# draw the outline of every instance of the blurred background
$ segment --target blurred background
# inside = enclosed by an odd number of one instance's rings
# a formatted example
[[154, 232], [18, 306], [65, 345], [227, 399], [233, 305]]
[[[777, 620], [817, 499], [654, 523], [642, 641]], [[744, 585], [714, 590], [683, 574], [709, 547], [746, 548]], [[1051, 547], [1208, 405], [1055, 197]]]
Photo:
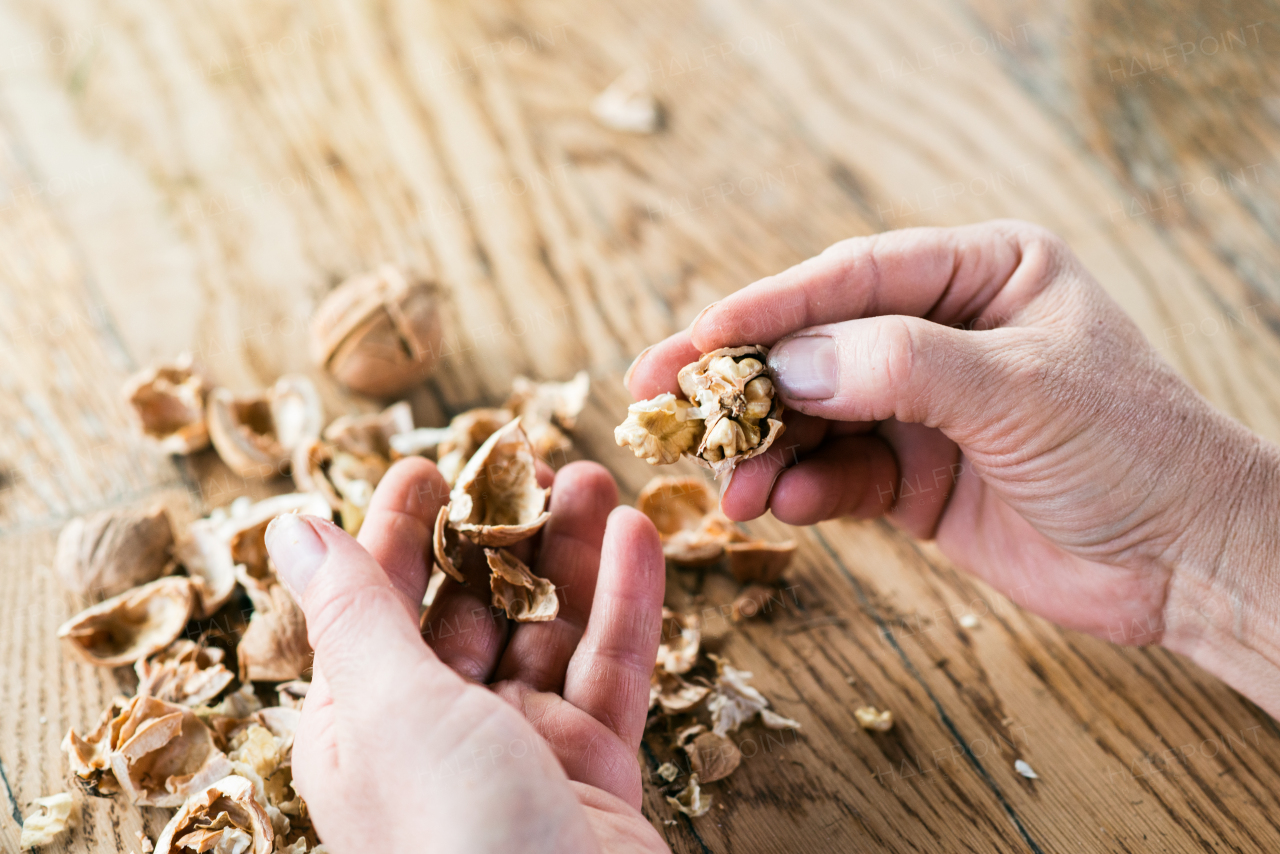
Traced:
[[[344, 278], [388, 261], [438, 283], [446, 325], [439, 370], [410, 396], [418, 425], [440, 425], [467, 407], [500, 403], [516, 374], [558, 381], [587, 368], [594, 388], [576, 440], [580, 454], [611, 465], [629, 501], [651, 472], [611, 443], [628, 399], [619, 377], [639, 349], [685, 326], [706, 303], [853, 235], [1018, 216], [1060, 232], [1164, 355], [1211, 401], [1272, 440], [1280, 440], [1280, 12], [1273, 1], [913, 0], [888, 3], [779, 0], [464, 2], [459, 0], [0, 1], [0, 574], [0, 757], [21, 808], [59, 779], [57, 743], [68, 725], [88, 723], [116, 689], [111, 674], [64, 661], [52, 632], [71, 610], [46, 572], [58, 526], [75, 513], [165, 496], [193, 518], [242, 494], [260, 496], [288, 486], [241, 482], [210, 453], [175, 463], [133, 433], [118, 394], [125, 376], [189, 350], [218, 384], [248, 392], [290, 371], [311, 372], [332, 415], [376, 408], [345, 393], [311, 366], [306, 323], [319, 300]], [[831, 524], [803, 537], [796, 612], [750, 629], [736, 657], [805, 728], [802, 742], [743, 765], [707, 819], [674, 818], [651, 789], [645, 808], [678, 851], [875, 850], [1199, 850], [1224, 839], [1235, 850], [1275, 850], [1280, 751], [1275, 722], [1179, 658], [1062, 633], [950, 569], [938, 555], [877, 525]], [[629, 70], [654, 94], [663, 120], [652, 134], [613, 130], [591, 115], [592, 99]], [[847, 710], [873, 695], [908, 718], [891, 739], [871, 742]], [[115, 850], [105, 827], [157, 827], [155, 818], [96, 805], [91, 816], [106, 835], [66, 850]], [[1138, 774], [1132, 761], [1249, 732], [1248, 748], [1167, 758]], [[976, 601], [1000, 617], [978, 638], [945, 619], [951, 605]], [[1014, 776], [1012, 759], [1033, 754], [1042, 782]]]

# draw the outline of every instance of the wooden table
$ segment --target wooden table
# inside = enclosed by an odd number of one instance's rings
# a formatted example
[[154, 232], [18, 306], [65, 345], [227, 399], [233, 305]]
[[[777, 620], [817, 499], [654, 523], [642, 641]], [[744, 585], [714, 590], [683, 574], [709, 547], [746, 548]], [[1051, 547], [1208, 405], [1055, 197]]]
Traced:
[[[243, 484], [208, 454], [175, 463], [132, 435], [117, 390], [135, 368], [191, 348], [223, 385], [258, 388], [285, 371], [306, 370], [305, 321], [318, 298], [344, 276], [386, 260], [435, 274], [448, 292], [451, 351], [437, 377], [411, 399], [421, 425], [502, 397], [513, 374], [561, 379], [586, 366], [595, 386], [578, 438], [581, 453], [611, 465], [630, 498], [653, 472], [612, 445], [611, 430], [628, 403], [619, 376], [636, 351], [687, 323], [706, 302], [811, 255], [843, 237], [909, 226], [1022, 216], [1059, 231], [1181, 372], [1216, 404], [1272, 439], [1280, 439], [1280, 65], [1275, 2], [1130, 2], [723, 0], [488, 2], [233, 0], [47, 0], [0, 3], [0, 545], [0, 759], [14, 803], [0, 811], [0, 851], [18, 850], [13, 814], [66, 785], [59, 743], [68, 726], [87, 726], [128, 678], [69, 661], [53, 633], [75, 607], [49, 572], [56, 531], [72, 514], [163, 498], [186, 520], [243, 493], [263, 495], [286, 484]], [[935, 550], [876, 524], [829, 523], [794, 533], [767, 519], [752, 530], [801, 540], [786, 608], [721, 637], [722, 648], [804, 731], [782, 740], [744, 729], [744, 767], [708, 790], [718, 804], [704, 819], [676, 817], [651, 785], [644, 809], [677, 852], [834, 851], [1280, 851], [1280, 733], [1272, 719], [1187, 661], [1158, 649], [1126, 648], [1058, 629], [954, 570]], [[646, 67], [669, 116], [663, 133], [641, 138], [602, 130], [586, 112], [592, 96], [630, 66]], [[131, 851], [136, 828], [156, 836], [168, 812], [92, 800], [83, 829], [59, 851]], [[894, 710], [898, 725], [885, 736], [861, 731], [851, 711], [864, 703]], [[370, 408], [324, 385], [330, 414]], [[1014, 760], [1030, 762], [1040, 779], [1015, 774]]]

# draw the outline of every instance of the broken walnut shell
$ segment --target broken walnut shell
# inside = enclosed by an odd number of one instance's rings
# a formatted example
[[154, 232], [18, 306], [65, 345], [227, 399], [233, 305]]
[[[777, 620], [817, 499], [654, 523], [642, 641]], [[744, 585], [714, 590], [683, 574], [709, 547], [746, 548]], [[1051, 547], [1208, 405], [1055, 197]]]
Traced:
[[488, 547], [503, 547], [530, 537], [544, 525], [550, 514], [547, 505], [550, 489], [538, 485], [535, 454], [517, 418], [490, 436], [471, 458], [460, 473], [450, 495], [448, 520], [450, 525], [475, 544]]
[[440, 509], [434, 526], [433, 537], [433, 551], [436, 565], [447, 575], [460, 583], [466, 583], [460, 569], [462, 558], [462, 542], [459, 534], [449, 523], [449, 509], [447, 505]]
[[202, 646], [188, 639], [178, 639], [155, 655], [136, 661], [134, 668], [139, 680], [136, 694], [151, 696], [164, 701], [180, 705], [193, 706], [208, 704], [230, 684], [235, 677], [222, 663], [225, 653], [221, 648]]
[[170, 519], [163, 505], [157, 504], [145, 510], [108, 510], [71, 520], [60, 533], [54, 563], [55, 572], [66, 589], [85, 598], [100, 599], [114, 596], [163, 576], [171, 566], [174, 537]]
[[248, 594], [254, 607], [248, 626], [236, 647], [241, 682], [262, 681], [280, 682], [296, 680], [310, 671], [313, 658], [303, 612], [292, 596], [272, 572], [265, 578], [254, 577], [242, 563], [237, 568], [237, 578]]
[[132, 664], [165, 648], [181, 634], [196, 605], [196, 593], [190, 578], [170, 576], [133, 589], [84, 610], [63, 624], [58, 630], [58, 636], [66, 641], [77, 656], [88, 663], [111, 667]]
[[706, 686], [687, 682], [679, 675], [668, 672], [659, 667], [651, 675], [650, 698], [649, 709], [659, 706], [665, 713], [676, 714], [687, 712], [705, 699], [711, 690]]
[[689, 743], [680, 745], [689, 757], [691, 771], [698, 776], [701, 782], [708, 783], [727, 777], [741, 764], [742, 753], [730, 739], [712, 732], [702, 732]]
[[584, 407], [590, 388], [590, 380], [587, 371], [579, 371], [572, 380], [565, 382], [536, 382], [523, 376], [514, 377], [512, 391], [503, 407], [522, 419], [522, 425], [529, 437], [537, 457], [548, 460], [562, 458], [573, 446], [565, 431], [573, 431], [578, 416]]
[[683, 613], [674, 611], [664, 606], [662, 610], [661, 638], [657, 653], [656, 664], [659, 669], [675, 674], [686, 674], [696, 664], [701, 641], [701, 622], [697, 614], [693, 612]]
[[494, 607], [503, 609], [509, 618], [517, 622], [543, 622], [555, 620], [559, 605], [554, 585], [548, 580], [534, 575], [526, 565], [507, 550], [485, 548], [485, 555], [491, 571], [490, 582]]
[[205, 402], [210, 387], [202, 375], [195, 369], [191, 353], [183, 353], [171, 363], [162, 364], [137, 373], [128, 379], [123, 388], [123, 396], [130, 406], [136, 422], [144, 435], [156, 442], [164, 453], [185, 455], [201, 450], [210, 443], [205, 418]]
[[292, 448], [320, 434], [324, 413], [318, 394], [310, 380], [303, 375], [287, 375], [280, 378], [272, 389], [255, 394], [237, 395], [224, 388], [215, 389], [208, 397], [207, 416], [211, 440], [220, 457], [237, 474], [243, 477], [264, 479], [286, 473]]
[[798, 547], [795, 541], [772, 542], [752, 539], [726, 543], [724, 549], [727, 555], [730, 572], [740, 583], [751, 583], [772, 584], [778, 581], [790, 563]]
[[255, 788], [252, 782], [244, 777], [231, 775], [192, 795], [167, 824], [156, 843], [155, 854], [181, 854], [185, 852], [236, 852], [240, 854], [271, 854], [275, 837], [274, 830], [265, 810], [255, 799]]
[[718, 498], [712, 488], [701, 477], [653, 477], [637, 497], [636, 507], [652, 521], [658, 531], [666, 558], [680, 566], [700, 566], [715, 562], [723, 556], [726, 544], [740, 534], [731, 521], [717, 509]]
[[425, 281], [411, 280], [395, 266], [385, 264], [373, 270], [347, 279], [324, 298], [313, 316], [310, 329], [312, 358], [351, 391], [383, 399], [400, 395], [427, 379], [436, 367], [442, 339], [442, 326], [435, 292]]

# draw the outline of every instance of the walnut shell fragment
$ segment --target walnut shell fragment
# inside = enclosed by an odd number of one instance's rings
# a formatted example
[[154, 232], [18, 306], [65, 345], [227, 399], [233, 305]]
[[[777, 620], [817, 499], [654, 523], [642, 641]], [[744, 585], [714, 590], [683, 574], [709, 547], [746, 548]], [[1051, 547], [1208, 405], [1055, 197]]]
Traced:
[[436, 565], [447, 575], [460, 583], [467, 583], [460, 569], [463, 548], [460, 535], [449, 523], [449, 509], [446, 504], [438, 513], [433, 532], [433, 551]]
[[777, 729], [799, 729], [800, 723], [771, 712], [766, 719], [764, 713], [769, 702], [758, 690], [749, 684], [752, 674], [735, 668], [722, 658], [711, 656], [717, 665], [718, 677], [707, 700], [707, 709], [711, 714], [714, 733], [723, 737], [759, 715], [767, 727]]
[[209, 435], [205, 418], [205, 405], [210, 386], [194, 367], [191, 353], [183, 353], [171, 363], [150, 368], [130, 377], [123, 388], [123, 396], [130, 405], [136, 422], [144, 435], [156, 442], [163, 453], [186, 455], [208, 447]]
[[520, 375], [513, 380], [511, 393], [503, 407], [522, 419], [522, 424], [538, 456], [548, 460], [566, 454], [573, 445], [566, 433], [575, 429], [577, 417], [584, 407], [590, 390], [590, 380], [587, 371], [579, 371], [570, 382], [536, 382]]
[[646, 69], [637, 66], [626, 71], [596, 97], [591, 104], [592, 115], [606, 128], [624, 132], [647, 135], [656, 132], [663, 124], [663, 112], [650, 87]]
[[254, 607], [248, 626], [236, 647], [241, 682], [270, 681], [276, 682], [296, 680], [310, 671], [314, 654], [309, 644], [305, 617], [293, 597], [271, 571], [266, 577], [255, 577], [244, 564], [237, 567], [237, 578], [248, 594]]
[[86, 609], [63, 624], [58, 630], [58, 636], [67, 642], [77, 657], [91, 664], [113, 667], [130, 664], [160, 651], [180, 636], [196, 606], [196, 592], [191, 580], [183, 576], [160, 579], [131, 590]]
[[207, 517], [191, 523], [176, 550], [178, 557], [191, 575], [199, 594], [199, 617], [208, 618], [226, 603], [234, 593], [237, 581], [236, 564], [247, 564], [252, 575], [261, 578], [268, 574], [267, 554], [264, 539], [266, 527], [276, 516], [286, 513], [303, 513], [330, 520], [333, 514], [328, 501], [317, 493], [290, 493], [271, 497], [255, 503], [246, 498], [238, 499], [227, 507], [217, 509]]
[[486, 548], [485, 555], [491, 571], [490, 582], [494, 606], [503, 608], [508, 617], [517, 622], [544, 622], [554, 620], [558, 612], [559, 604], [554, 585], [548, 580], [534, 575], [525, 564], [505, 549], [494, 550]]
[[660, 706], [664, 713], [676, 714], [688, 711], [704, 700], [710, 691], [708, 687], [687, 682], [680, 676], [658, 668], [651, 674], [650, 698], [649, 709]]
[[668, 673], [677, 674], [687, 673], [696, 664], [701, 640], [701, 621], [696, 613], [679, 613], [663, 606], [662, 613], [662, 632], [657, 654], [656, 666]]
[[325, 297], [313, 316], [310, 329], [312, 358], [338, 381], [355, 392], [377, 398], [396, 397], [428, 379], [437, 364], [443, 333], [436, 297], [428, 282], [408, 279], [402, 271], [386, 263], [369, 272], [350, 277]]
[[866, 706], [855, 709], [854, 714], [857, 721], [863, 729], [879, 732], [886, 732], [892, 728], [894, 723], [893, 715], [890, 710], [879, 711], [873, 706]]
[[731, 574], [741, 583], [751, 583], [772, 584], [777, 582], [790, 563], [798, 547], [795, 541], [772, 542], [750, 539], [745, 539], [741, 541], [726, 543], [724, 549], [728, 557], [728, 563]]
[[674, 809], [693, 818], [699, 817], [706, 814], [711, 809], [712, 799], [708, 796], [704, 797], [701, 791], [697, 774], [692, 774], [687, 787], [675, 796], [667, 796], [666, 800]]
[[485, 441], [463, 468], [450, 494], [448, 523], [475, 544], [488, 547], [503, 547], [530, 537], [544, 525], [550, 514], [546, 508], [550, 489], [538, 486], [535, 455], [518, 419], [502, 427]]
[[276, 837], [271, 823], [264, 809], [254, 798], [254, 784], [246, 778], [232, 775], [218, 781], [193, 795], [171, 819], [156, 842], [155, 854], [197, 854], [210, 851], [219, 854], [270, 854]]
[[691, 742], [680, 746], [689, 756], [691, 770], [704, 783], [710, 783], [728, 776], [738, 767], [742, 759], [742, 754], [732, 741], [713, 732], [703, 732], [695, 737]]
[[66, 589], [82, 597], [97, 599], [112, 597], [165, 575], [171, 566], [174, 537], [168, 513], [162, 505], [155, 505], [143, 511], [110, 510], [72, 519], [60, 532], [54, 563], [55, 572]]
[[237, 474], [243, 477], [265, 479], [277, 474], [287, 473], [291, 452], [298, 444], [320, 435], [324, 414], [318, 393], [308, 377], [296, 374], [282, 376], [271, 390], [254, 394], [237, 395], [224, 388], [215, 389], [209, 396], [207, 417], [211, 440], [220, 457]]
[[178, 807], [189, 795], [232, 772], [229, 760], [215, 745], [213, 734], [189, 708], [140, 694], [129, 700], [118, 699], [104, 715], [96, 730], [83, 739], [71, 728], [62, 744], [73, 772], [84, 784], [101, 793], [123, 791], [130, 801], [139, 805]]
[[700, 477], [653, 477], [637, 496], [636, 507], [652, 521], [660, 536], [665, 557], [680, 566], [700, 566], [715, 562], [723, 556], [726, 546], [733, 538], [743, 536], [729, 519], [718, 511], [718, 499], [711, 486]]
[[35, 803], [36, 811], [25, 817], [22, 823], [19, 845], [22, 850], [50, 845], [78, 821], [78, 810], [72, 796], [64, 792], [36, 799]]
[[179, 639], [151, 657], [137, 661], [134, 666], [139, 679], [137, 694], [150, 696], [175, 704], [189, 706], [205, 705], [211, 701], [230, 684], [235, 677], [222, 663], [225, 654], [222, 649], [202, 646], [188, 639]]

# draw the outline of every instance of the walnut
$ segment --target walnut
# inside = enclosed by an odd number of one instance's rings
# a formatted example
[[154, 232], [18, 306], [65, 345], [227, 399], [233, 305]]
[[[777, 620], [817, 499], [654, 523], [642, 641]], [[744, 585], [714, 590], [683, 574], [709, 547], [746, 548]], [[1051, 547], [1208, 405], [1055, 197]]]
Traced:
[[208, 397], [208, 423], [211, 440], [220, 457], [237, 474], [243, 477], [265, 479], [287, 471], [291, 451], [298, 445], [320, 434], [324, 413], [317, 391], [309, 379], [301, 375], [287, 375], [280, 378], [271, 390], [248, 395], [236, 395], [224, 388], [215, 389]]
[[194, 367], [191, 354], [184, 353], [171, 363], [157, 366], [134, 375], [127, 380], [123, 389], [124, 398], [129, 403], [137, 423], [144, 435], [157, 442], [163, 452], [173, 454], [189, 454], [207, 447], [209, 439], [205, 418], [205, 403], [210, 386]]
[[692, 774], [687, 787], [675, 796], [667, 796], [666, 800], [676, 810], [693, 818], [699, 817], [706, 814], [710, 810], [712, 803], [712, 799], [702, 795], [697, 774]]
[[505, 549], [484, 549], [491, 572], [490, 581], [494, 607], [503, 609], [509, 618], [518, 622], [542, 622], [554, 620], [558, 612], [558, 601], [553, 584], [548, 580], [535, 576], [525, 564]]
[[122, 790], [132, 803], [144, 806], [180, 806], [188, 795], [231, 773], [230, 761], [215, 745], [212, 731], [188, 708], [139, 694], [130, 700], [117, 699], [104, 715], [97, 729], [83, 739], [71, 728], [62, 744], [73, 773], [89, 788], [100, 793]]
[[726, 777], [738, 767], [742, 759], [742, 754], [732, 741], [713, 732], [703, 732], [692, 739], [690, 743], [679, 745], [689, 757], [691, 770], [704, 783], [709, 783]]
[[638, 134], [653, 134], [663, 125], [663, 110], [650, 89], [647, 71], [639, 66], [626, 71], [596, 97], [591, 104], [591, 113], [605, 127], [614, 130]]
[[232, 775], [225, 778], [192, 795], [166, 826], [156, 843], [155, 854], [177, 854], [203, 852], [246, 854], [271, 854], [276, 834], [263, 807], [257, 802], [253, 783], [244, 777]]
[[71, 795], [65, 792], [35, 799], [36, 811], [27, 816], [22, 823], [19, 846], [23, 850], [50, 845], [78, 821], [78, 810]]
[[565, 431], [573, 431], [578, 416], [584, 407], [590, 388], [589, 376], [586, 371], [581, 371], [569, 382], [536, 382], [519, 375], [513, 381], [511, 394], [503, 407], [522, 419], [522, 424], [538, 456], [549, 460], [566, 454], [573, 446]]
[[235, 677], [223, 664], [224, 651], [218, 648], [205, 647], [186, 639], [179, 639], [151, 657], [137, 661], [134, 666], [139, 679], [137, 693], [180, 705], [193, 706], [206, 704], [223, 691]]
[[190, 578], [170, 576], [128, 591], [84, 610], [63, 624], [58, 630], [58, 636], [66, 641], [77, 656], [88, 663], [112, 667], [130, 664], [162, 650], [181, 634], [196, 605], [196, 592]]
[[710, 691], [708, 687], [687, 682], [679, 675], [657, 668], [651, 676], [649, 709], [660, 706], [665, 713], [676, 714], [688, 711], [704, 700]]
[[698, 446], [703, 440], [704, 422], [696, 408], [687, 401], [678, 399], [672, 394], [666, 393], [649, 400], [637, 402], [628, 407], [628, 418], [615, 429], [615, 441], [620, 446], [630, 448], [636, 455], [655, 465], [671, 464]]
[[313, 359], [349, 389], [372, 397], [385, 398], [398, 396], [429, 378], [436, 365], [443, 334], [435, 293], [425, 281], [410, 281], [401, 271], [390, 265], [382, 265], [374, 270], [348, 278], [324, 298], [311, 320], [311, 351]]
[[155, 505], [143, 511], [111, 510], [73, 519], [63, 529], [59, 536], [54, 568], [64, 587], [81, 597], [98, 599], [112, 597], [165, 575], [172, 566], [173, 532], [168, 514], [162, 505]]
[[547, 505], [550, 490], [538, 486], [535, 456], [518, 418], [498, 430], [477, 450], [460, 473], [450, 495], [448, 519], [450, 525], [477, 545], [492, 547], [507, 546], [531, 536], [541, 528], [549, 517]]
[[663, 606], [662, 613], [662, 632], [657, 654], [656, 666], [669, 673], [682, 674], [686, 673], [696, 664], [701, 638], [701, 628], [700, 621], [696, 613], [679, 613]]
[[697, 403], [705, 422], [705, 434], [696, 452], [696, 460], [712, 470], [717, 477], [729, 472], [741, 461], [764, 453], [782, 432], [781, 403], [776, 398], [771, 380], [764, 373], [768, 349], [761, 346], [716, 349], [679, 371], [678, 380], [681, 389], [688, 399]]
[[865, 706], [855, 709], [854, 714], [857, 721], [863, 729], [880, 732], [886, 732], [891, 729], [894, 723], [892, 712], [888, 710], [882, 712], [877, 710], [874, 706]]
[[185, 537], [177, 544], [176, 555], [190, 574], [199, 594], [199, 617], [209, 618], [231, 598], [237, 582], [235, 564], [250, 564], [251, 573], [260, 578], [265, 577], [268, 569], [264, 537], [266, 527], [273, 518], [284, 513], [296, 512], [332, 519], [329, 501], [317, 493], [291, 493], [271, 497], [255, 503], [246, 498], [238, 499], [226, 508], [218, 508], [207, 517], [190, 524]]

